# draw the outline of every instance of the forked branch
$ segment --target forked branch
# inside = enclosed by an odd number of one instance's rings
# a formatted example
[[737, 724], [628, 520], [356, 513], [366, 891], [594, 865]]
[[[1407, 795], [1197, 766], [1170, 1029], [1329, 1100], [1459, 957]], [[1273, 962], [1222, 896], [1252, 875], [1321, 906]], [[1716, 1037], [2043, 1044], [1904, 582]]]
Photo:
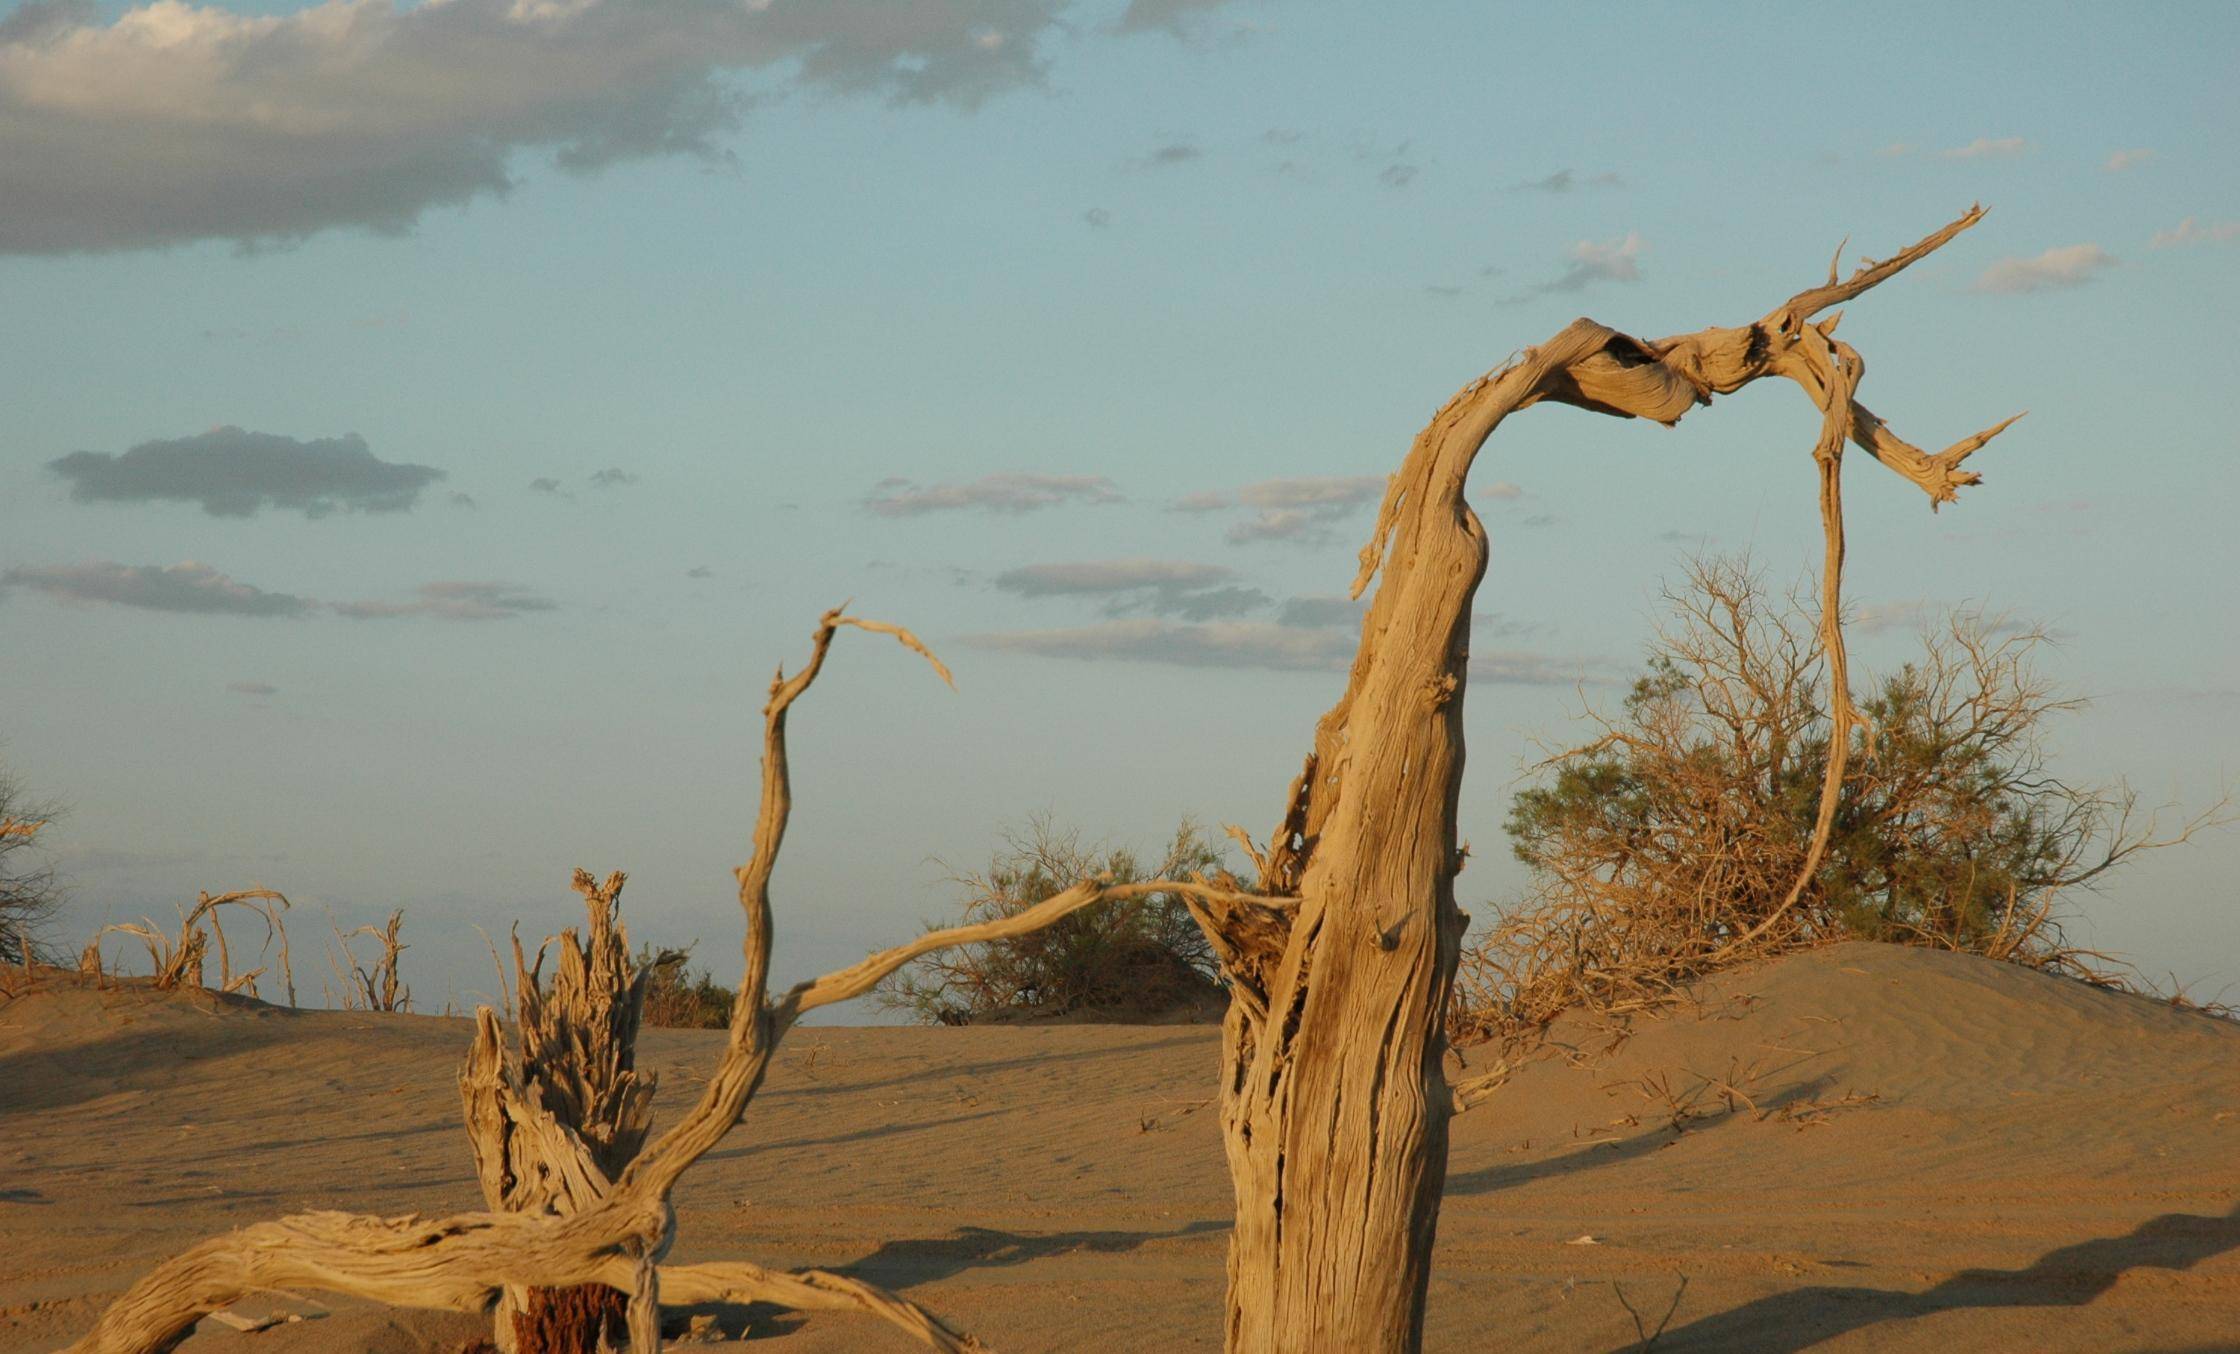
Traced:
[[[209, 1240], [160, 1265], [117, 1300], [73, 1350], [89, 1354], [143, 1354], [173, 1348], [202, 1316], [256, 1290], [292, 1287], [325, 1288], [398, 1305], [489, 1312], [505, 1286], [552, 1289], [597, 1282], [628, 1293], [633, 1354], [656, 1349], [658, 1303], [727, 1299], [873, 1314], [938, 1350], [957, 1352], [982, 1348], [906, 1299], [863, 1282], [819, 1271], [777, 1272], [743, 1262], [661, 1267], [675, 1232], [669, 1194], [678, 1178], [733, 1127], [758, 1088], [780, 1039], [802, 1012], [860, 995], [911, 959], [947, 947], [1025, 934], [1101, 901], [1161, 890], [1186, 893], [1208, 910], [1274, 904], [1193, 881], [1120, 884], [1086, 881], [1015, 917], [935, 932], [794, 988], [774, 1003], [767, 992], [772, 925], [768, 886], [792, 809], [784, 723], [791, 707], [816, 679], [837, 629], [847, 626], [890, 636], [925, 657], [946, 681], [950, 674], [916, 636], [897, 626], [850, 617], [835, 609], [820, 620], [807, 664], [790, 678], [779, 671], [766, 704], [761, 798], [749, 862], [736, 872], [746, 928], [744, 970], [725, 1047], [700, 1099], [603, 1190], [587, 1171], [579, 1208], [565, 1215], [473, 1211], [438, 1220], [309, 1213], [264, 1223]], [[478, 1040], [496, 1045], [498, 1019], [487, 1007], [478, 1012]]]

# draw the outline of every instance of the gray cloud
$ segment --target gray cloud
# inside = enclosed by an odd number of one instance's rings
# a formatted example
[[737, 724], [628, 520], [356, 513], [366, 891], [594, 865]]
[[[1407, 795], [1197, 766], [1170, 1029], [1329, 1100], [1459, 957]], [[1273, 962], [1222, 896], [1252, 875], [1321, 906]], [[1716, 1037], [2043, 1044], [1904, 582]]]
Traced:
[[478, 503], [472, 496], [463, 492], [452, 492], [448, 497], [448, 502], [454, 506], [470, 509], [478, 508]]
[[1143, 167], [1165, 167], [1188, 163], [1203, 158], [1203, 151], [1198, 147], [1189, 143], [1175, 142], [1157, 148], [1136, 163]]
[[1034, 565], [1008, 570], [992, 580], [997, 589], [1025, 597], [1084, 596], [1102, 598], [1106, 616], [1149, 614], [1199, 621], [1229, 618], [1267, 607], [1271, 600], [1259, 590], [1232, 585], [1234, 571], [1220, 566], [1168, 560], [1138, 559]]
[[1558, 170], [1542, 179], [1516, 183], [1510, 190], [1514, 192], [1538, 192], [1556, 194], [1567, 193], [1582, 185], [1592, 188], [1616, 188], [1624, 186], [1622, 178], [1614, 172], [1599, 173], [1580, 179], [1569, 167]]
[[226, 689], [230, 692], [257, 698], [265, 698], [278, 694], [279, 687], [260, 681], [236, 681], [228, 684]]
[[275, 16], [167, 3], [130, 8], [106, 25], [91, 2], [24, 4], [0, 28], [0, 254], [145, 249], [214, 237], [262, 247], [345, 226], [404, 233], [429, 208], [507, 192], [515, 153], [542, 149], [565, 171], [588, 174], [614, 162], [675, 154], [721, 159], [720, 139], [740, 125], [748, 103], [729, 78], [735, 72], [766, 71], [829, 90], [972, 108], [994, 94], [1042, 80], [1041, 42], [1057, 25], [1058, 0], [833, 0], [739, 3], [735, 0], [461, 0], [411, 5], [385, 0], [338, 0]]
[[605, 488], [624, 487], [637, 484], [640, 480], [640, 476], [617, 467], [597, 471], [589, 477], [589, 484], [595, 488]]
[[1580, 240], [1569, 251], [1570, 261], [1564, 272], [1557, 277], [1504, 298], [1503, 304], [1518, 304], [1544, 295], [1582, 292], [1596, 283], [1605, 281], [1631, 283], [1639, 281], [1638, 259], [1644, 247], [1638, 232], [1630, 232], [1623, 237], [1605, 242]]
[[922, 486], [904, 478], [891, 478], [880, 483], [862, 505], [881, 516], [902, 517], [942, 511], [971, 510], [1018, 513], [1074, 502], [1105, 504], [1124, 501], [1109, 479], [1095, 476], [1007, 473], [990, 475], [965, 483]]
[[192, 561], [170, 566], [132, 565], [102, 561], [73, 566], [15, 567], [0, 573], [0, 594], [20, 587], [75, 602], [109, 604], [162, 612], [267, 617], [304, 616], [318, 605], [311, 598], [268, 592], [232, 579], [208, 565]]
[[1972, 291], [1998, 294], [2017, 294], [2073, 288], [2084, 284], [2100, 271], [2116, 265], [2118, 260], [2094, 242], [2051, 248], [2032, 258], [2008, 258], [1992, 263], [1971, 286]]
[[553, 601], [514, 585], [485, 581], [436, 581], [421, 586], [411, 601], [366, 601], [335, 603], [334, 612], [352, 619], [363, 620], [424, 616], [460, 621], [485, 621], [510, 619], [523, 614], [555, 610]]
[[1103, 230], [1109, 228], [1112, 223], [1112, 214], [1109, 210], [1099, 207], [1091, 207], [1081, 214], [1081, 220], [1093, 230]]
[[1312, 543], [1329, 539], [1333, 524], [1366, 504], [1381, 500], [1387, 481], [1378, 476], [1285, 478], [1257, 482], [1233, 491], [1209, 490], [1188, 494], [1170, 504], [1172, 512], [1203, 513], [1237, 509], [1256, 509], [1250, 517], [1232, 524], [1224, 535], [1233, 544], [1286, 541]]
[[714, 577], [714, 571], [707, 566], [703, 565], [694, 567], [687, 571], [685, 576], [690, 579], [702, 580]]
[[415, 506], [423, 489], [444, 477], [444, 472], [424, 465], [388, 463], [377, 458], [357, 434], [307, 441], [228, 426], [195, 436], [144, 442], [119, 455], [80, 450], [48, 463], [48, 469], [70, 482], [72, 499], [83, 502], [194, 501], [212, 516], [250, 516], [265, 505], [318, 518], [340, 509], [373, 512], [402, 511]]
[[2119, 173], [2143, 166], [2157, 158], [2157, 152], [2150, 148], [2131, 148], [2113, 152], [2103, 164], [2102, 169], [2106, 172]]
[[1336, 596], [1304, 596], [1287, 599], [1278, 614], [1277, 624], [1297, 628], [1358, 627], [1367, 607], [1367, 600]]
[[[1188, 667], [1320, 672], [1344, 671], [1350, 664], [1356, 651], [1356, 636], [1340, 626], [1295, 627], [1278, 623], [1243, 621], [1184, 624], [1158, 619], [1114, 619], [1086, 627], [984, 634], [967, 637], [967, 643], [985, 649], [1088, 661], [1136, 662]], [[1585, 679], [1589, 665], [1580, 661], [1519, 652], [1488, 652], [1471, 656], [1470, 674], [1476, 680], [1518, 684], [1569, 684]]]
[[981, 648], [1071, 659], [1155, 663], [1193, 667], [1252, 668], [1297, 671], [1341, 670], [1350, 660], [1355, 641], [1341, 631], [1295, 629], [1265, 622], [1226, 621], [1203, 624], [1183, 624], [1161, 619], [1116, 619], [1085, 627], [986, 634], [968, 637], [967, 642]]
[[530, 492], [564, 498], [573, 498], [562, 487], [559, 479], [551, 477], [539, 477], [528, 483], [527, 488]]
[[1131, 0], [1114, 27], [1116, 32], [1127, 33], [1162, 31], [1178, 36], [1188, 35], [1195, 20], [1224, 4], [1227, 0]]

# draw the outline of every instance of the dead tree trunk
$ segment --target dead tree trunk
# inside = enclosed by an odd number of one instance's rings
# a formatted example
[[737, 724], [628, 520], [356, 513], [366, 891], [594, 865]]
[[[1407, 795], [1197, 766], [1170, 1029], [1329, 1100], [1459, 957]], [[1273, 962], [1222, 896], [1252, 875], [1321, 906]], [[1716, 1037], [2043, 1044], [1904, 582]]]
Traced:
[[[636, 1071], [635, 1048], [650, 970], [635, 968], [617, 910], [625, 876], [615, 871], [602, 885], [579, 868], [572, 885], [585, 899], [588, 928], [582, 941], [571, 927], [539, 948], [534, 964], [525, 960], [517, 937], [514, 944], [516, 1007], [513, 1057], [508, 1060], [498, 1022], [486, 1007], [478, 1012], [477, 1035], [461, 1073], [460, 1088], [470, 1141], [484, 1198], [492, 1210], [560, 1217], [596, 1206], [641, 1148], [650, 1127], [655, 1077]], [[619, 1343], [625, 1336], [625, 1295], [602, 1284], [563, 1289], [506, 1287], [495, 1315], [493, 1339], [501, 1354], [558, 1354]], [[556, 947], [556, 966], [548, 985], [541, 974], [546, 952]]]
[[1390, 481], [1373, 539], [1362, 553], [1356, 597], [1382, 569], [1344, 695], [1320, 722], [1281, 825], [1263, 852], [1244, 839], [1259, 869], [1262, 900], [1195, 904], [1233, 982], [1225, 1033], [1223, 1124], [1238, 1213], [1230, 1254], [1226, 1341], [1231, 1354], [1387, 1354], [1418, 1349], [1452, 1115], [1478, 1096], [1446, 1085], [1442, 1020], [1466, 920], [1454, 904], [1453, 879], [1464, 863], [1456, 832], [1471, 605], [1488, 558], [1484, 531], [1463, 492], [1476, 453], [1508, 414], [1551, 400], [1601, 413], [1673, 424], [1691, 408], [1769, 374], [1795, 379], [1824, 411], [1817, 460], [1830, 555], [1823, 596], [1832, 671], [1841, 683], [1841, 637], [1834, 627], [1842, 550], [1835, 473], [1846, 438], [1922, 487], [1935, 506], [1978, 477], [1957, 468], [1997, 427], [1931, 457], [1899, 439], [1850, 396], [1864, 366], [1819, 312], [1866, 291], [1976, 222], [1974, 210], [1890, 260], [1797, 295], [1754, 324], [1644, 342], [1583, 319], [1462, 390], [1435, 415]]
[[[905, 1299], [853, 1278], [815, 1270], [778, 1272], [740, 1261], [678, 1266], [663, 1264], [676, 1230], [670, 1195], [681, 1176], [731, 1130], [750, 1103], [783, 1036], [810, 1010], [862, 996], [902, 967], [933, 951], [1030, 934], [1098, 903], [1159, 893], [1188, 893], [1202, 906], [1240, 915], [1253, 901], [1197, 881], [1081, 882], [1018, 914], [935, 932], [772, 996], [768, 989], [773, 923], [768, 889], [793, 806], [785, 734], [788, 711], [817, 678], [838, 629], [851, 626], [893, 636], [947, 672], [909, 631], [832, 611], [822, 618], [807, 665], [773, 681], [765, 713], [761, 792], [751, 859], [735, 873], [745, 924], [743, 972], [724, 1048], [695, 1104], [640, 1152], [632, 1143], [644, 1134], [635, 1075], [610, 1056], [625, 1025], [616, 1009], [588, 1063], [603, 1070], [566, 1095], [583, 1095], [578, 1123], [616, 1126], [611, 1136], [568, 1130], [503, 1060], [495, 1015], [483, 1007], [463, 1091], [485, 1190], [496, 1192], [492, 1210], [433, 1219], [312, 1212], [260, 1223], [205, 1241], [158, 1265], [111, 1304], [68, 1354], [162, 1354], [186, 1338], [202, 1317], [258, 1290], [317, 1287], [399, 1305], [490, 1314], [513, 1292], [600, 1286], [626, 1295], [625, 1324], [630, 1354], [658, 1351], [660, 1303], [763, 1302], [805, 1310], [853, 1311], [878, 1317], [936, 1350], [960, 1354], [985, 1348]], [[477, 1079], [484, 1075], [516, 1080], [486, 1096]], [[558, 1063], [540, 1051], [536, 1065], [559, 1080]], [[608, 1149], [624, 1160], [608, 1186]]]

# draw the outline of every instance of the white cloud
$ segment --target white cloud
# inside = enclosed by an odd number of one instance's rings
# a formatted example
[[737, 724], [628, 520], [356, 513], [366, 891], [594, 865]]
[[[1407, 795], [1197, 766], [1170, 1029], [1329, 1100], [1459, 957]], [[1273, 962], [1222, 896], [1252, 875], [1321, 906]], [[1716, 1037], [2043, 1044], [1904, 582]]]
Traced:
[[173, 566], [127, 565], [106, 560], [73, 566], [15, 567], [0, 573], [0, 594], [19, 588], [42, 592], [68, 601], [112, 605], [171, 613], [280, 617], [305, 615], [318, 605], [311, 599], [288, 594], [268, 592], [231, 578], [208, 565], [190, 560]]
[[2071, 288], [2082, 285], [2098, 272], [2117, 264], [2118, 260], [2094, 242], [2050, 248], [2035, 257], [2003, 259], [1990, 265], [1973, 284], [1972, 291], [2011, 294]]
[[2118, 173], [2142, 166], [2157, 158], [2157, 152], [2148, 148], [2134, 148], [2115, 151], [2101, 166], [2105, 172]]
[[2194, 216], [2187, 216], [2173, 228], [2157, 231], [2150, 240], [2150, 248], [2159, 249], [2201, 244], [2225, 244], [2240, 238], [2240, 220], [2205, 222]]
[[973, 510], [1019, 513], [1076, 501], [1099, 505], [1124, 501], [1110, 480], [1099, 476], [1001, 473], [964, 483], [923, 486], [899, 477], [882, 481], [864, 501], [864, 506], [878, 515], [894, 517], [919, 515], [938, 511]]
[[2000, 138], [1978, 137], [1963, 146], [1946, 149], [1941, 153], [1946, 159], [2008, 158], [2021, 155], [2027, 150], [2029, 144], [2024, 137], [2011, 136]]
[[129, 9], [104, 25], [92, 0], [32, 0], [0, 25], [0, 254], [138, 249], [212, 238], [268, 245], [347, 225], [401, 233], [430, 208], [506, 192], [517, 152], [543, 150], [563, 169], [586, 173], [618, 161], [665, 155], [715, 156], [746, 110], [733, 73], [757, 71], [832, 90], [972, 107], [993, 94], [1042, 79], [1041, 41], [1057, 24], [1058, 0], [663, 0], [441, 0], [331, 0], [285, 14], [250, 14], [165, 0]]
[[1531, 287], [1504, 299], [1504, 304], [1515, 304], [1544, 295], [1581, 292], [1598, 282], [1639, 282], [1638, 260], [1644, 251], [1644, 244], [1638, 232], [1628, 232], [1625, 236], [1607, 241], [1580, 240], [1567, 253], [1570, 261], [1564, 272], [1554, 279]]
[[555, 610], [555, 602], [513, 585], [484, 581], [439, 581], [422, 585], [411, 600], [398, 602], [370, 601], [335, 603], [334, 612], [356, 620], [427, 616], [448, 620], [480, 621], [509, 619], [525, 613]]

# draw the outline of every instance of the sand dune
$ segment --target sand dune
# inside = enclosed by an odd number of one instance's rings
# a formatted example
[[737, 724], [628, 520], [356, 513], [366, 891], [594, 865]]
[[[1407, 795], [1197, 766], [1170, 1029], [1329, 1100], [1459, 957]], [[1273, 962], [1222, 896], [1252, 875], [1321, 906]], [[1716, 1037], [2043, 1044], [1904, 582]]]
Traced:
[[[1581, 1022], [1558, 1031], [1581, 1065], [1545, 1060], [1456, 1125], [1428, 1340], [1434, 1350], [1626, 1350], [1640, 1342], [1620, 1294], [1653, 1326], [1679, 1296], [1657, 1350], [2240, 1350], [2240, 1027], [1969, 957], [1849, 944], [1729, 975], [1625, 1038]], [[1229, 1198], [1211, 1103], [1217, 1037], [1209, 1028], [803, 1029], [743, 1123], [681, 1187], [679, 1256], [843, 1268], [905, 1291], [1006, 1351], [1217, 1349]], [[104, 1302], [155, 1261], [204, 1234], [301, 1208], [439, 1212], [478, 1206], [452, 1080], [469, 1035], [467, 1021], [279, 1009], [129, 990], [43, 990], [0, 1009], [0, 1351], [50, 1349], [83, 1329]], [[312, 1317], [252, 1336], [204, 1328], [186, 1350], [416, 1350], [452, 1348], [476, 1323], [305, 1294], [240, 1306]], [[711, 1310], [711, 1330], [776, 1352], [912, 1349], [864, 1319]], [[656, 1030], [645, 1041], [669, 1113], [716, 1055], [717, 1034]]]

